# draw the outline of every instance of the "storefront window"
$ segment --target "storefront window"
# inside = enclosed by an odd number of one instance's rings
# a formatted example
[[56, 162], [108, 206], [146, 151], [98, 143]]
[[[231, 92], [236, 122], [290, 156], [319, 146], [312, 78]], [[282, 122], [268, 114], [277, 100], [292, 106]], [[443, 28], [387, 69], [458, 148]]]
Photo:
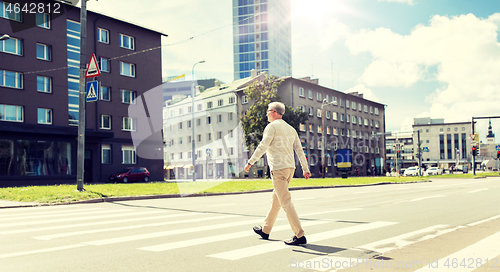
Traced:
[[14, 142], [10, 140], [8, 140], [0, 139], [0, 176], [5, 176], [12, 175], [14, 170], [13, 160], [14, 158]]
[[72, 161], [72, 147], [70, 143], [63, 142], [41, 141], [17, 140], [17, 175], [24, 175], [38, 176], [43, 175], [70, 175], [75, 174], [75, 167]]

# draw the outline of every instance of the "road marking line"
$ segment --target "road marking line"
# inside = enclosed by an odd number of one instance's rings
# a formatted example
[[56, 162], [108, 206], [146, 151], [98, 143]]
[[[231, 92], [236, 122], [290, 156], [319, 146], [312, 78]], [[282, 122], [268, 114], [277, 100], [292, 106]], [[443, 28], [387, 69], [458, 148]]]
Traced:
[[[84, 244], [93, 245], [104, 245], [125, 242], [154, 238], [182, 234], [204, 231], [233, 227], [242, 225], [253, 224], [257, 223], [257, 219], [235, 222], [204, 226], [190, 228], [186, 228], [166, 231], [149, 233], [137, 235], [127, 236], [107, 239], [84, 242]], [[284, 218], [279, 218], [276, 220], [284, 220]]]
[[[429, 264], [428, 266], [415, 271], [416, 272], [452, 270], [452, 271], [467, 272], [477, 269], [475, 265], [476, 258], [481, 258], [482, 261], [489, 260], [500, 255], [500, 247], [498, 246], [500, 243], [500, 232], [498, 232], [480, 241], [450, 255], [438, 260], [438, 262]], [[473, 260], [473, 267], [469, 267], [470, 260]], [[467, 264], [461, 265], [463, 260]], [[453, 260], [458, 260], [455, 264]], [[452, 266], [456, 264], [456, 268]], [[491, 265], [490, 261], [489, 265]]]
[[[248, 221], [235, 222], [220, 224], [208, 226], [195, 227], [191, 228], [174, 230], [159, 232], [137, 235], [106, 239], [87, 242], [83, 244], [100, 245], [118, 243], [131, 241], [161, 237], [173, 235], [182, 234], [201, 231], [206, 231], [216, 229], [226, 228], [243, 225], [250, 224], [254, 224], [258, 223], [258, 219], [246, 220]], [[327, 212], [305, 214], [302, 216], [306, 216], [335, 212], [337, 211], [329, 211]], [[276, 220], [283, 220], [287, 218], [279, 218]]]
[[[378, 254], [382, 254], [389, 251], [407, 246], [414, 243], [434, 238], [442, 234], [453, 231], [457, 228], [438, 231], [438, 230], [446, 227], [449, 225], [436, 225], [430, 227], [415, 231], [392, 237], [378, 241], [353, 248], [350, 250], [359, 250], [364, 251], [368, 250]], [[313, 269], [317, 271], [327, 271], [332, 269], [336, 269], [336, 271], [353, 267], [358, 267], [367, 261], [367, 257], [359, 258], [336, 256], [329, 255], [327, 256], [322, 256], [301, 262], [309, 265], [308, 269]], [[437, 231], [437, 233], [431, 234], [414, 241], [409, 241], [405, 240], [421, 234]], [[298, 263], [293, 263], [289, 265], [293, 268], [298, 267]]]
[[47, 215], [52, 214], [57, 214], [57, 215], [54, 216], [65, 216], [63, 215], [59, 215], [59, 214], [66, 213], [78, 213], [78, 214], [82, 211], [102, 210], [105, 208], [92, 208], [88, 209], [81, 209], [77, 210], [75, 209], [71, 210], [53, 211], [46, 212], [26, 213], [19, 213], [7, 215], [2, 215], [2, 221], [7, 220], [29, 219], [40, 218], [47, 217]]
[[[169, 243], [161, 244], [153, 246], [143, 247], [138, 249], [149, 251], [158, 252], [181, 248], [200, 245], [210, 243], [251, 236], [255, 236], [256, 234], [250, 230], [225, 234], [206, 237], [201, 238]], [[302, 226], [310, 226], [322, 224], [329, 223], [328, 221], [308, 221], [302, 223]], [[273, 233], [277, 231], [281, 231], [290, 229], [290, 227], [287, 223], [287, 225], [275, 226], [273, 229]]]
[[500, 218], [500, 215], [496, 215], [498, 216], [495, 216], [482, 220], [468, 224], [466, 225], [469, 226], [473, 226], [478, 225], [482, 223], [488, 222], [489, 221], [494, 220], [498, 218]]
[[[429, 239], [443, 234], [443, 232], [438, 230], [446, 227], [449, 225], [441, 224], [415, 231], [392, 237], [357, 247], [355, 248], [366, 249], [371, 250], [380, 253], [384, 253], [389, 251], [407, 246], [413, 243]], [[434, 232], [436, 233], [424, 236], [420, 239], [413, 241], [406, 240], [418, 235], [422, 235], [429, 232]]]
[[0, 227], [1, 227], [24, 226], [45, 224], [62, 222], [69, 221], [74, 221], [91, 220], [103, 218], [117, 217], [130, 216], [141, 215], [145, 213], [143, 212], [124, 213], [127, 211], [123, 210], [118, 210], [120, 211], [106, 211], [103, 213], [112, 213], [121, 212], [118, 214], [113, 214], [94, 216], [78, 217], [74, 217], [58, 219], [53, 219], [34, 221], [19, 222], [6, 224], [1, 224]]
[[[308, 243], [312, 243], [320, 241], [334, 238], [347, 235], [353, 234], [359, 232], [393, 225], [399, 223], [393, 222], [385, 222], [379, 221], [375, 222], [353, 226], [314, 234], [306, 236]], [[283, 243], [269, 243], [262, 245], [255, 246], [209, 255], [206, 257], [211, 257], [230, 260], [236, 260], [244, 258], [258, 255], [262, 254], [287, 248], [291, 247]]]
[[470, 191], [467, 193], [474, 193], [484, 191], [489, 190], [489, 188], [485, 188], [481, 189]]
[[43, 249], [26, 251], [11, 253], [4, 254], [0, 254], [0, 259], [5, 258], [22, 256], [40, 253], [43, 253], [57, 251], [72, 249], [81, 247], [85, 247], [87, 245], [81, 244], [75, 244], [73, 245], [65, 246], [49, 248]]
[[210, 207], [214, 207], [229, 206], [237, 205], [234, 203], [229, 203], [225, 204], [221, 204], [209, 205], [206, 206]]
[[410, 200], [410, 202], [420, 201], [422, 200], [429, 199], [433, 198], [446, 197], [446, 195], [434, 195], [436, 196], [432, 196], [417, 198]]
[[[167, 215], [147, 217], [131, 218], [116, 220], [104, 221], [100, 221], [84, 223], [65, 225], [61, 225], [45, 227], [24, 229], [20, 229], [5, 231], [0, 231], [0, 235], [22, 233], [52, 230], [70, 228], [74, 228], [86, 226], [92, 226], [99, 225], [120, 223], [137, 221], [162, 219], [166, 218], [182, 216], [187, 216], [183, 214], [176, 214], [174, 215]], [[150, 211], [141, 213], [141, 215], [165, 213], [164, 211]]]
[[351, 208], [349, 209], [335, 210], [319, 212], [312, 213], [306, 214], [301, 215], [300, 217], [310, 216], [314, 215], [318, 215], [330, 213], [343, 212], [349, 211], [353, 211], [362, 210], [362, 208]]
[[225, 215], [223, 216], [209, 217], [184, 220], [163, 222], [154, 223], [137, 225], [117, 227], [113, 228], [98, 229], [90, 230], [80, 231], [65, 233], [59, 233], [51, 235], [33, 237], [34, 239], [43, 240], [50, 240], [56, 238], [66, 237], [80, 235], [96, 233], [102, 232], [106, 232], [126, 230], [137, 229], [141, 228], [163, 226], [168, 225], [188, 223], [202, 222], [203, 221], [224, 219], [233, 217], [237, 217], [237, 215]]
[[316, 197], [315, 197], [308, 197], [304, 198], [296, 198], [292, 200], [295, 200], [299, 201], [304, 200], [317, 199]]
[[[75, 213], [69, 214], [62, 214], [48, 215], [30, 216], [14, 218], [9, 218], [5, 221], [9, 220], [13, 221], [14, 220], [25, 220], [29, 219], [30, 220], [40, 218], [51, 218], [69, 216], [73, 215], [74, 216], [87, 215], [98, 214], [109, 213], [112, 211], [103, 210], [99, 210], [101, 211], [91, 211], [85, 212], [75, 211]], [[128, 212], [131, 210], [117, 210], [120, 212]], [[3, 223], [2, 226], [6, 226]]]

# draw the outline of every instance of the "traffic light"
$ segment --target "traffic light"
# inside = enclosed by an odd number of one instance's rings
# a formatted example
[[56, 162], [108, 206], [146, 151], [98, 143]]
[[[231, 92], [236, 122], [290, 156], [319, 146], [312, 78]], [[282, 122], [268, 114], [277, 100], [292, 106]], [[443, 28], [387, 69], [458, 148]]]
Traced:
[[397, 158], [400, 158], [400, 150], [398, 150], [396, 152], [397, 154]]
[[497, 159], [499, 159], [500, 157], [500, 151], [497, 151]]
[[472, 155], [475, 156], [477, 155], [477, 150], [476, 146], [472, 146]]

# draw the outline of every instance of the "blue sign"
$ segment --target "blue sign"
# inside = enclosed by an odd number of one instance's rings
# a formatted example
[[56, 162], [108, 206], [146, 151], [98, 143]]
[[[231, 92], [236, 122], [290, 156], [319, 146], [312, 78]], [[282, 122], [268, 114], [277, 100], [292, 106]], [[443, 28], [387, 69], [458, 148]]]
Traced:
[[87, 82], [86, 87], [86, 101], [88, 102], [92, 102], [97, 101], [98, 85], [99, 87], [98, 81], [90, 81], [92, 82]]
[[500, 145], [496, 145], [496, 150], [499, 151], [500, 151]]
[[352, 155], [352, 150], [350, 149], [338, 149], [336, 153], [337, 166], [337, 170], [340, 171], [350, 171], [351, 169]]
[[422, 150], [424, 152], [429, 152], [429, 148], [427, 147], [423, 147]]

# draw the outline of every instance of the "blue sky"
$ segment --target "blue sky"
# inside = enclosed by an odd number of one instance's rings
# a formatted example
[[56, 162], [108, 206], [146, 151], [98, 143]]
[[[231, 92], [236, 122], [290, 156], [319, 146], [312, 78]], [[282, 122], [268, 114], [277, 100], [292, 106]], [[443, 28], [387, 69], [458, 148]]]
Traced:
[[[334, 88], [344, 92], [358, 91], [364, 93], [365, 97], [387, 105], [386, 112], [386, 131], [409, 131], [414, 117], [444, 118], [446, 122], [471, 121], [471, 116], [500, 116], [500, 45], [498, 41], [498, 33], [500, 29], [500, 1], [492, 0], [292, 0], [292, 72], [294, 77], [312, 76], [319, 79], [320, 85]], [[163, 39], [163, 76], [191, 74], [192, 65], [203, 58], [207, 62], [196, 66], [196, 78], [217, 78], [225, 82], [233, 81], [232, 44], [232, 13], [230, 0], [198, 0], [170, 1], [152, 0], [139, 4], [131, 0], [88, 1], [87, 8], [167, 33], [169, 37]], [[476, 128], [483, 138], [486, 132], [487, 120], [477, 122]], [[494, 132], [500, 136], [500, 119], [493, 119]]]

